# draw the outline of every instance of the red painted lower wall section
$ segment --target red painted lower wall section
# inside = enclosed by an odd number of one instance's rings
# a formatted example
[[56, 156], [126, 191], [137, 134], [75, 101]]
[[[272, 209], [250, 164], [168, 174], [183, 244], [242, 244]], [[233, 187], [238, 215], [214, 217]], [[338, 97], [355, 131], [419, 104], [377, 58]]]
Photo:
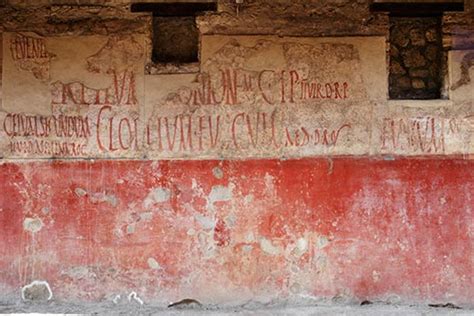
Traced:
[[299, 159], [297, 160], [213, 161], [97, 161], [4, 163], [0, 165], [0, 290], [4, 293], [19, 293], [22, 287], [36, 280], [47, 281], [57, 299], [81, 301], [109, 300], [134, 291], [145, 301], [174, 301], [185, 298], [193, 298], [206, 303], [238, 303], [250, 300], [285, 299], [297, 297], [349, 298], [359, 300], [395, 299], [403, 301], [446, 302], [474, 305], [474, 161], [451, 158], [378, 160], [369, 158]]

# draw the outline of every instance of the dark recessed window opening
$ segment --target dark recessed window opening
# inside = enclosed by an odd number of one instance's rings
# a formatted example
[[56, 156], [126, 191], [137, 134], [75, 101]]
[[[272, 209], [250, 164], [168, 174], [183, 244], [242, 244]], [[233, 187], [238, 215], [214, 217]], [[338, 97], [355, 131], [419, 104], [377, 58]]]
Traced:
[[152, 60], [156, 63], [191, 63], [198, 62], [199, 54], [199, 34], [194, 16], [175, 16], [171, 17], [153, 16], [153, 45]]
[[443, 51], [441, 31], [441, 20], [440, 16], [430, 17], [402, 17], [392, 16], [390, 19], [390, 54], [389, 95], [391, 99], [439, 99], [441, 96], [441, 90], [443, 82], [443, 65], [445, 60]]

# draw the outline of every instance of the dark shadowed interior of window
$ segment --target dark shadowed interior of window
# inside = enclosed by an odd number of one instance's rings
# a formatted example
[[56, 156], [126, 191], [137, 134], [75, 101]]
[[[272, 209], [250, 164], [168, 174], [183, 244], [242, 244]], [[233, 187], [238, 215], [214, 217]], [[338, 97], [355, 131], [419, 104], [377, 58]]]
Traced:
[[199, 41], [199, 35], [194, 16], [175, 16], [171, 17], [153, 16], [153, 47], [152, 60], [156, 63], [192, 63], [198, 61]]

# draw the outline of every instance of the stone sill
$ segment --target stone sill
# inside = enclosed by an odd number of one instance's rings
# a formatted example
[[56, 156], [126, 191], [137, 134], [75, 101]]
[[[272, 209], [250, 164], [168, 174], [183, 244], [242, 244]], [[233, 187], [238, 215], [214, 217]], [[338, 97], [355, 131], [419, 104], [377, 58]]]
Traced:
[[446, 99], [441, 99], [421, 100], [417, 100], [407, 99], [405, 100], [388, 100], [388, 106], [393, 107], [400, 107], [411, 108], [409, 107], [417, 108], [444, 107], [450, 107], [454, 106], [454, 102], [452, 100]]
[[148, 63], [145, 67], [145, 75], [153, 75], [176, 74], [191, 74], [200, 72], [200, 62], [194, 63], [185, 63], [181, 64], [171, 63]]

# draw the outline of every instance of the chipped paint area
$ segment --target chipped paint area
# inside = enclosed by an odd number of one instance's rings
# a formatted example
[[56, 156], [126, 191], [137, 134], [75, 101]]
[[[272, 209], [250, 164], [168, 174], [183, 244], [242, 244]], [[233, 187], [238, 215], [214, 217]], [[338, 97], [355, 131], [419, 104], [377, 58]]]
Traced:
[[213, 187], [209, 196], [209, 200], [211, 204], [216, 202], [223, 201], [228, 201], [232, 199], [232, 191], [234, 187], [234, 185], [230, 185], [227, 187], [219, 185]]
[[94, 193], [90, 195], [90, 199], [92, 203], [100, 203], [104, 202], [109, 204], [113, 207], [115, 207], [117, 206], [119, 202], [116, 196], [112, 194], [107, 194], [103, 192], [97, 192], [99, 193]]
[[143, 202], [144, 209], [145, 208], [149, 208], [154, 205], [158, 203], [162, 203], [167, 201], [170, 199], [171, 193], [169, 189], [165, 188], [155, 188], [154, 190], [153, 188]]
[[28, 231], [32, 233], [36, 233], [40, 231], [43, 227], [43, 223], [41, 219], [37, 218], [25, 218], [24, 222], [23, 223], [23, 227], [25, 231]]
[[157, 270], [163, 269], [162, 268], [158, 262], [153, 258], [148, 258], [147, 262], [149, 267], [152, 269]]
[[214, 219], [200, 215], [201, 214], [197, 214], [196, 213], [195, 218], [199, 223], [204, 230], [210, 230], [215, 228], [216, 223], [215, 219]]
[[[331, 174], [326, 159], [239, 161], [164, 161], [159, 164], [141, 161], [55, 162], [4, 163], [0, 165], [1, 191], [9, 199], [0, 199], [1, 248], [5, 250], [0, 260], [0, 283], [7, 287], [20, 288], [34, 279], [45, 280], [52, 285], [56, 298], [95, 301], [110, 297], [119, 303], [140, 305], [151, 300], [169, 301], [177, 296], [194, 297], [210, 303], [241, 302], [251, 299], [282, 299], [290, 297], [322, 297], [344, 299], [373, 300], [397, 296], [403, 301], [448, 301], [460, 304], [471, 302], [474, 289], [472, 278], [473, 213], [474, 161], [459, 159], [403, 159], [390, 161], [369, 159], [333, 158]], [[217, 164], [223, 176], [215, 170]]]
[[270, 240], [263, 238], [260, 241], [260, 248], [266, 253], [270, 255], [274, 255], [275, 256], [281, 254], [282, 250], [282, 249], [278, 247], [273, 245], [273, 244]]

